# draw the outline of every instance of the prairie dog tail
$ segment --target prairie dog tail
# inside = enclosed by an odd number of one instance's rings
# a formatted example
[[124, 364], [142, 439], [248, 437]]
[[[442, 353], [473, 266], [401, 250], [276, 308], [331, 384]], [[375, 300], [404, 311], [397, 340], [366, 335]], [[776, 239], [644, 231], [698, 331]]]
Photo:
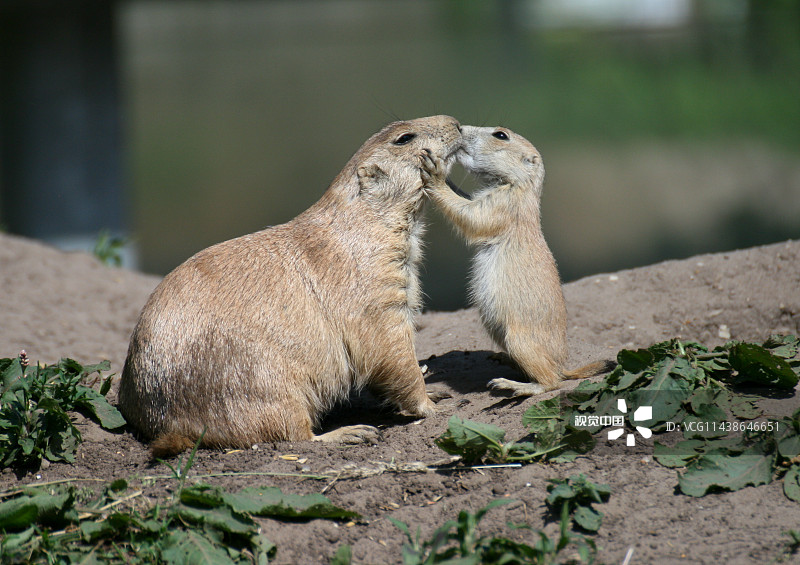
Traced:
[[591, 363], [577, 369], [570, 371], [564, 371], [563, 376], [565, 380], [583, 379], [595, 376], [612, 371], [618, 364], [612, 360], [604, 360]]
[[152, 459], [162, 459], [172, 457], [193, 447], [196, 442], [185, 435], [174, 432], [171, 432], [158, 436], [150, 445]]

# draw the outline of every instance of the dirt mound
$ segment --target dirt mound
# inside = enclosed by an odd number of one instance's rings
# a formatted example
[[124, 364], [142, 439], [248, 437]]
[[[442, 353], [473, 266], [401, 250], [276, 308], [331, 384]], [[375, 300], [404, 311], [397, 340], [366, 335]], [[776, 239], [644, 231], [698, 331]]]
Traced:
[[[262, 520], [263, 533], [278, 546], [277, 563], [326, 563], [340, 544], [352, 544], [354, 563], [399, 563], [403, 534], [385, 518], [391, 516], [421, 530], [424, 537], [463, 509], [477, 510], [491, 500], [506, 496], [523, 502], [493, 509], [482, 523], [482, 531], [501, 533], [531, 543], [524, 530], [508, 531], [506, 522], [525, 522], [554, 534], [558, 526], [545, 520], [546, 480], [582, 472], [595, 482], [609, 483], [612, 493], [609, 502], [595, 506], [606, 515], [596, 539], [603, 562], [621, 562], [629, 546], [635, 549], [633, 563], [764, 563], [775, 557], [786, 537], [781, 533], [800, 524], [800, 506], [783, 496], [780, 483], [695, 499], [676, 492], [677, 473], [652, 461], [652, 445], [603, 449], [566, 464], [534, 464], [514, 469], [416, 473], [396, 472], [397, 468], [416, 462], [431, 464], [448, 458], [434, 443], [452, 414], [502, 427], [510, 440], [525, 436], [520, 414], [536, 400], [514, 400], [487, 393], [486, 381], [499, 376], [514, 378], [515, 371], [488, 358], [495, 348], [483, 332], [476, 311], [432, 312], [420, 316], [417, 351], [421, 362], [428, 365], [430, 385], [448, 390], [453, 396], [440, 403], [440, 415], [423, 421], [409, 421], [380, 406], [368, 393], [357, 397], [324, 420], [325, 429], [356, 422], [382, 426], [386, 440], [378, 445], [340, 447], [308, 443], [261, 444], [252, 450], [232, 452], [200, 451], [192, 472], [217, 475], [202, 480], [234, 489], [249, 485], [275, 485], [293, 494], [325, 491], [334, 503], [365, 515], [369, 523], [348, 525], [316, 519], [302, 524]], [[800, 333], [800, 242], [793, 241], [740, 251], [698, 257], [583, 279], [566, 285], [572, 368], [597, 359], [612, 358], [621, 347], [640, 347], [676, 336], [717, 346], [729, 338], [761, 341], [773, 333]], [[51, 362], [66, 355], [86, 364], [109, 358], [114, 372], [121, 372], [130, 333], [139, 311], [159, 278], [102, 266], [90, 256], [64, 253], [28, 240], [4, 235], [0, 237], [0, 357], [12, 357], [25, 348], [31, 359]], [[149, 462], [147, 449], [129, 433], [110, 434], [88, 421], [79, 422], [84, 438], [75, 464], [48, 464], [39, 473], [18, 479], [10, 470], [0, 474], [0, 490], [19, 484], [70, 478], [136, 478], [169, 476], [167, 467]], [[168, 478], [143, 481], [147, 497], [156, 498], [172, 486]], [[323, 481], [271, 475], [303, 471], [340, 477]], [[772, 415], [786, 415], [799, 404], [795, 396], [777, 405]], [[347, 478], [351, 469], [360, 469], [360, 478]], [[285, 454], [299, 454], [298, 462], [281, 458]]]

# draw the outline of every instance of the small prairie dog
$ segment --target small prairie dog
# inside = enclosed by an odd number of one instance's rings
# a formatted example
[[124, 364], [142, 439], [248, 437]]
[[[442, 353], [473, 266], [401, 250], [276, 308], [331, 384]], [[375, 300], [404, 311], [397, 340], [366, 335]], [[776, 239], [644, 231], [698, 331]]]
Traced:
[[503, 348], [532, 383], [521, 383], [504, 379], [494, 379], [489, 384], [492, 388], [512, 391], [515, 396], [527, 396], [558, 388], [562, 379], [586, 378], [609, 370], [608, 362], [594, 363], [570, 372], [564, 370], [567, 357], [566, 308], [556, 263], [542, 233], [540, 217], [540, 201], [545, 172], [540, 154], [530, 142], [506, 128], [462, 126], [463, 145], [457, 156], [458, 161], [481, 181], [483, 187], [471, 197], [448, 185], [446, 178], [447, 168], [436, 155], [427, 155], [423, 160], [422, 175], [427, 194], [469, 243], [477, 247], [472, 266], [470, 285], [471, 300], [479, 310], [483, 324], [495, 343]]
[[421, 255], [421, 210], [424, 200], [420, 169], [423, 150], [448, 164], [461, 144], [460, 123], [446, 115], [392, 123], [373, 135], [353, 156], [317, 203], [289, 222], [214, 245], [194, 255], [165, 277], [150, 296], [133, 331], [120, 385], [119, 406], [127, 420], [150, 440], [154, 457], [170, 456], [189, 447], [203, 435], [202, 445], [212, 447], [248, 447], [261, 441], [304, 440], [349, 442], [370, 441], [380, 435], [372, 426], [349, 426], [316, 436], [313, 431], [325, 413], [353, 389], [369, 387], [409, 415], [424, 417], [434, 413], [415, 354], [413, 319], [422, 306], [417, 270]]

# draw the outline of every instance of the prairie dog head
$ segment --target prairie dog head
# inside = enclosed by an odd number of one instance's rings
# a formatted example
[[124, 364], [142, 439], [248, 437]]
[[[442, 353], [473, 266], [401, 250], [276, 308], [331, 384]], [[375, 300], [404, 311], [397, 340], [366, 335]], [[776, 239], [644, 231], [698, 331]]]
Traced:
[[457, 155], [459, 163], [468, 171], [478, 176], [488, 184], [507, 184], [518, 186], [533, 184], [534, 189], [540, 190], [544, 179], [544, 166], [538, 150], [525, 138], [504, 127], [477, 127], [464, 125], [462, 129], [462, 146]]
[[441, 115], [391, 123], [368, 139], [350, 161], [343, 174], [353, 167], [358, 178], [359, 195], [370, 201], [389, 203], [403, 201], [421, 202], [423, 198], [422, 185], [419, 172], [421, 156], [426, 149], [444, 161], [448, 170], [454, 161], [455, 154], [461, 146], [462, 139], [460, 122], [450, 116]]

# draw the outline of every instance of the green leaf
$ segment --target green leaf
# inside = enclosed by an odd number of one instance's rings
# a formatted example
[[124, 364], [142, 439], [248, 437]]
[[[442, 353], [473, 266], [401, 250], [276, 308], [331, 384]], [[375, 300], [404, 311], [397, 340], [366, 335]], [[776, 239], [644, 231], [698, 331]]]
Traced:
[[177, 565], [226, 565], [235, 563], [224, 549], [213, 544], [194, 530], [179, 530], [170, 534], [167, 538], [160, 556], [165, 563]]
[[316, 518], [340, 520], [361, 518], [358, 513], [340, 508], [332, 504], [330, 500], [323, 495], [316, 493], [304, 495], [286, 494], [276, 487], [249, 487], [236, 494], [225, 492], [220, 493], [223, 501], [238, 512], [267, 517], [277, 517], [297, 519], [312, 519]]
[[744, 396], [738, 395], [731, 398], [729, 402], [729, 406], [732, 413], [738, 418], [748, 420], [756, 418], [762, 414], [762, 410], [755, 404], [755, 400]]
[[79, 431], [70, 423], [69, 427], [63, 430], [59, 433], [52, 434], [48, 439], [44, 455], [49, 461], [64, 461], [74, 463], [77, 446], [81, 441], [81, 437]]
[[333, 557], [331, 558], [330, 565], [351, 565], [352, 561], [352, 549], [350, 545], [340, 545]]
[[588, 506], [578, 506], [573, 516], [575, 523], [585, 530], [595, 532], [600, 528], [602, 522], [603, 514], [596, 510]]
[[732, 456], [717, 454], [707, 454], [700, 457], [688, 466], [686, 470], [678, 479], [679, 487], [685, 494], [697, 497], [702, 496], [712, 490], [720, 490], [735, 491], [748, 486], [756, 486], [769, 483], [772, 479], [773, 467], [773, 457], [760, 453], [747, 452], [740, 455]]
[[[652, 406], [652, 423], [647, 426], [654, 430], [667, 423], [675, 420], [680, 413], [685, 413], [683, 405], [691, 393], [691, 390], [686, 382], [677, 380], [669, 375], [670, 366], [662, 366], [654, 379], [648, 386], [629, 392], [626, 396], [629, 408], [644, 406]], [[671, 360], [666, 360], [661, 363], [669, 364]], [[631, 411], [628, 417], [632, 417], [633, 411]]]
[[89, 521], [84, 521], [79, 524], [79, 529], [82, 539], [90, 543], [96, 540], [110, 537], [118, 531], [116, 525], [106, 519], [99, 522]]
[[535, 434], [548, 430], [551, 422], [561, 416], [562, 410], [561, 403], [558, 397], [555, 397], [539, 402], [533, 405], [525, 411], [522, 417], [522, 423], [531, 433]]
[[620, 392], [626, 390], [630, 388], [635, 384], [639, 384], [645, 381], [646, 377], [641, 372], [635, 373], [626, 372], [621, 377], [618, 384], [614, 387], [616, 391]]
[[547, 488], [549, 494], [545, 501], [553, 514], [560, 514], [562, 518], [562, 529], [568, 525], [564, 522], [571, 513], [574, 522], [587, 531], [597, 531], [602, 521], [602, 513], [592, 508], [592, 503], [600, 503], [608, 499], [611, 491], [609, 486], [604, 484], [596, 484], [588, 480], [582, 473], [565, 479], [550, 479]]
[[111, 367], [110, 361], [104, 360], [96, 364], [90, 365], [86, 365], [82, 366], [79, 372], [85, 375], [90, 375], [94, 373], [99, 373], [111, 370]]
[[716, 424], [726, 420], [726, 412], [717, 406], [710, 404], [704, 404], [699, 406], [695, 409], [696, 415], [687, 415], [683, 421], [684, 437], [689, 438], [705, 438], [722, 437], [727, 435], [727, 431]]
[[764, 342], [763, 347], [770, 350], [772, 354], [785, 359], [790, 359], [796, 356], [800, 347], [800, 339], [798, 336], [790, 335], [772, 335]]
[[[542, 448], [538, 443], [530, 442], [512, 442], [506, 445], [507, 454], [505, 460], [509, 462], [529, 462], [543, 457], [550, 453], [558, 450], [560, 446]], [[498, 459], [502, 459], [500, 456]]]
[[88, 387], [83, 387], [85, 393], [83, 397], [79, 402], [79, 406], [87, 410], [91, 415], [104, 429], [111, 430], [119, 428], [125, 425], [126, 421], [118, 410], [109, 403], [103, 395]]
[[253, 548], [253, 551], [256, 557], [256, 563], [260, 565], [268, 563], [275, 555], [277, 551], [277, 546], [264, 536], [259, 534], [259, 535], [252, 537], [250, 541]]
[[778, 442], [778, 451], [783, 458], [792, 459], [800, 455], [800, 435], [789, 433], [781, 438]]
[[255, 524], [249, 516], [233, 511], [230, 507], [226, 505], [214, 508], [201, 508], [184, 504], [179, 504], [173, 509], [173, 513], [182, 520], [197, 524], [201, 524], [210, 526], [224, 532], [235, 534], [243, 535], [256, 532], [256, 528]]
[[56, 489], [53, 493], [41, 487], [24, 488], [22, 493], [15, 498], [0, 503], [0, 530], [15, 530], [29, 527], [40, 521], [53, 522], [58, 523], [62, 522], [65, 511], [72, 507], [74, 500], [74, 492], [72, 488]]
[[755, 344], [747, 343], [737, 343], [731, 347], [729, 356], [731, 367], [739, 373], [734, 378], [735, 384], [751, 384], [761, 386], [789, 389], [796, 387], [799, 378], [787, 361], [771, 353], [763, 347]]
[[387, 518], [392, 524], [403, 532], [409, 540], [413, 542], [413, 537], [407, 524], [396, 519], [388, 515]]
[[113, 382], [113, 374], [104, 380], [99, 391], [100, 394], [105, 397], [110, 390]]
[[208, 508], [214, 508], [222, 506], [224, 502], [222, 498], [222, 489], [203, 484], [199, 484], [184, 488], [180, 492], [180, 500], [185, 504], [193, 506], [198, 506]]
[[726, 392], [720, 389], [704, 388], [699, 388], [694, 390], [691, 396], [689, 397], [688, 402], [691, 407], [692, 411], [696, 414], [700, 411], [702, 406], [707, 405], [712, 405], [717, 404], [717, 399], [720, 394], [727, 396]]
[[561, 440], [564, 449], [557, 455], [551, 459], [555, 462], [566, 462], [574, 460], [579, 455], [586, 454], [592, 450], [596, 444], [596, 440], [588, 430], [582, 430], [573, 428], [568, 426], [566, 432]]
[[[36, 528], [32, 526], [21, 532], [17, 533], [4, 533], [2, 538], [0, 538], [0, 558], [12, 556], [16, 552], [21, 551], [24, 546], [31, 540], [36, 532]], [[20, 560], [11, 558], [10, 562], [23, 562]]]
[[669, 356], [675, 357], [680, 351], [682, 347], [694, 345], [690, 342], [682, 342], [676, 338], [673, 339], [657, 343], [650, 346], [646, 349], [652, 353], [654, 362], [658, 362]]
[[692, 460], [696, 458], [699, 454], [697, 450], [706, 444], [700, 440], [685, 440], [677, 443], [674, 447], [667, 446], [662, 444], [658, 441], [654, 442], [654, 458], [662, 465], [669, 468], [684, 467]]
[[29, 500], [29, 497], [13, 499], [0, 504], [0, 530], [17, 530], [30, 527], [34, 524], [39, 514], [37, 506]]
[[454, 455], [460, 455], [467, 464], [481, 460], [490, 448], [498, 449], [502, 446], [505, 435], [505, 431], [493, 425], [461, 419], [454, 415], [448, 422], [448, 429], [443, 435], [436, 439], [436, 444], [447, 453]]
[[546, 487], [549, 493], [546, 499], [547, 504], [555, 506], [561, 502], [575, 498], [577, 494], [576, 489], [571, 485], [567, 479], [562, 479], [558, 480], [550, 480], [550, 484]]
[[108, 485], [107, 490], [109, 491], [120, 492], [126, 490], [128, 487], [128, 483], [126, 479], [119, 478], [114, 480]]
[[27, 379], [23, 379], [23, 369], [21, 364], [18, 359], [3, 359], [5, 367], [0, 375], [0, 391], [4, 400], [7, 393], [12, 393], [21, 388], [25, 388]]
[[654, 355], [647, 349], [628, 350], [624, 349], [617, 354], [617, 363], [626, 371], [632, 373], [639, 373], [652, 364], [654, 360]]
[[783, 487], [785, 495], [790, 499], [800, 503], [800, 465], [795, 464], [790, 467], [783, 479]]

